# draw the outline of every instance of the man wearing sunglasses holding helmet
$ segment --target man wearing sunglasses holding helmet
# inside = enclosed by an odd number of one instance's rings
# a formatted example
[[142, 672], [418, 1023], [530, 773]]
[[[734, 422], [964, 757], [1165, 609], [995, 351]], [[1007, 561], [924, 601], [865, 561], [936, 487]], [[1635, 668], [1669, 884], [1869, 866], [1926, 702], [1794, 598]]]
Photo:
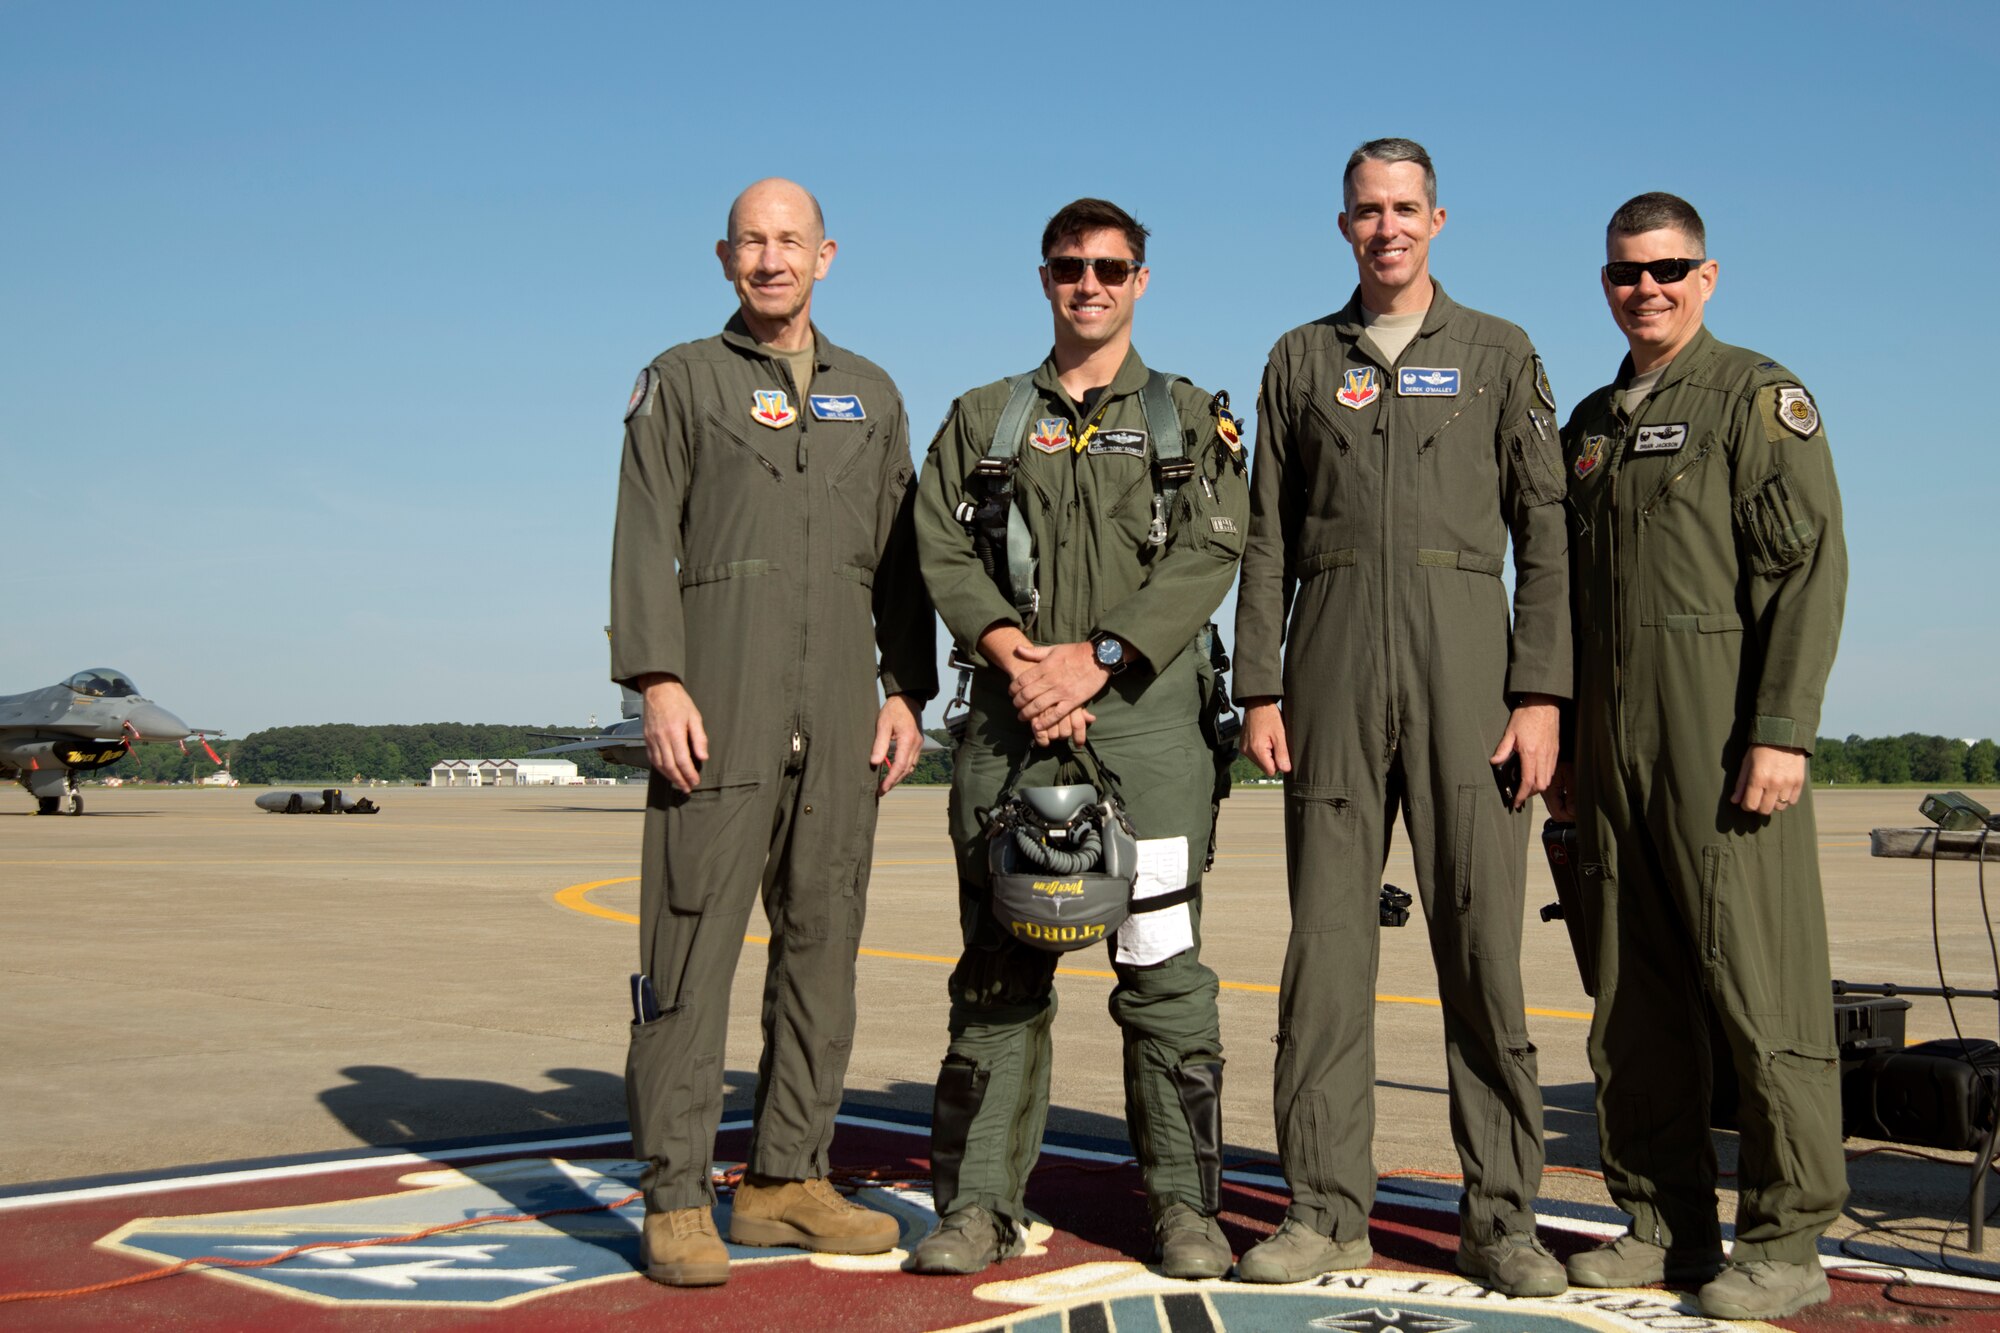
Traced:
[[[1241, 748], [1267, 774], [1286, 773], [1286, 847], [1293, 919], [1281, 982], [1274, 1099], [1280, 1155], [1293, 1198], [1280, 1231], [1242, 1257], [1241, 1278], [1283, 1284], [1371, 1261], [1374, 980], [1378, 962], [1378, 894], [1394, 815], [1404, 810], [1442, 1003], [1453, 1135], [1465, 1173], [1457, 1270], [1509, 1296], [1558, 1294], [1564, 1270], [1536, 1240], [1533, 1207], [1544, 1158], [1542, 1100], [1519, 976], [1529, 799], [1546, 786], [1557, 758], [1559, 701], [1570, 694], [1571, 655], [1562, 482], [1552, 394], [1529, 339], [1518, 327], [1454, 303], [1428, 273], [1428, 247], [1445, 222], [1428, 153], [1406, 138], [1366, 142], [1348, 159], [1339, 229], [1352, 246], [1360, 284], [1344, 309], [1284, 335], [1271, 352], [1260, 394], [1251, 522], [1238, 607], [1238, 698], [1247, 705]], [[1511, 611], [1501, 575], [1511, 540], [1516, 577]]]
[[992, 911], [985, 812], [1016, 790], [1110, 777], [1140, 842], [1134, 909], [1148, 889], [1186, 899], [1156, 911], [1136, 910], [1111, 943], [1111, 1013], [1123, 1033], [1127, 1119], [1166, 1273], [1192, 1279], [1225, 1274], [1232, 1254], [1219, 1226], [1221, 1049], [1215, 974], [1199, 961], [1199, 887], [1211, 824], [1215, 763], [1198, 721], [1200, 650], [1195, 640], [1234, 579], [1248, 507], [1242, 449], [1224, 398], [1148, 369], [1131, 345], [1134, 307], [1149, 288], [1145, 228], [1112, 202], [1085, 198], [1063, 207], [1044, 228], [1039, 282], [1053, 314], [1054, 348], [1034, 371], [960, 396], [934, 439], [919, 480], [917, 525], [921, 566], [935, 606], [972, 668], [968, 713], [955, 755], [950, 811], [964, 950], [948, 982], [950, 1043], [936, 1085], [930, 1149], [939, 1226], [915, 1248], [917, 1273], [970, 1274], [1022, 1251], [1026, 1187], [1047, 1118], [1058, 956], [1007, 931]]
[[[1627, 201], [1609, 220], [1602, 290], [1630, 351], [1613, 382], [1582, 401], [1565, 427], [1578, 668], [1574, 760], [1559, 767], [1551, 811], [1578, 819], [1582, 871], [1598, 911], [1599, 976], [1590, 1040], [1606, 1186], [1634, 1221], [1629, 1235], [1568, 1260], [1570, 1281], [1592, 1287], [1698, 1282], [1701, 1311], [1715, 1318], [1775, 1319], [1829, 1298], [1816, 1242], [1846, 1199], [1838, 1063], [1829, 1014], [1830, 972], [1807, 763], [1842, 619], [1847, 564], [1832, 457], [1813, 398], [1776, 360], [1716, 340], [1702, 325], [1718, 276], [1698, 213], [1680, 197], [1654, 192]], [[1710, 1114], [1713, 1060], [1728, 1058], [1739, 1082], [1740, 1192], [1730, 1266], [1722, 1270]]]

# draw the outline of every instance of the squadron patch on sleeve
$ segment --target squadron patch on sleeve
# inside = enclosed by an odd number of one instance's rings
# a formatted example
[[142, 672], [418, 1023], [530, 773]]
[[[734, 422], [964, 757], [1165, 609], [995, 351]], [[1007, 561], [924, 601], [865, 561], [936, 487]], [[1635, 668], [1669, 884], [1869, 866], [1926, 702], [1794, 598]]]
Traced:
[[652, 410], [652, 391], [657, 377], [654, 368], [649, 365], [641, 371], [636, 381], [624, 415], [624, 420], [629, 422], [635, 415], [650, 415]]
[[1777, 389], [1776, 416], [1781, 424], [1801, 438], [1809, 438], [1818, 430], [1820, 419], [1816, 406], [1805, 389], [1797, 386], [1788, 386]]
[[1550, 411], [1554, 412], [1557, 408], [1551, 385], [1541, 358], [1538, 354], [1534, 356], [1534, 377], [1536, 393]]
[[1233, 459], [1240, 463], [1243, 455], [1241, 422], [1229, 411], [1229, 396], [1227, 392], [1219, 390], [1212, 396], [1211, 407], [1215, 415], [1217, 433]]

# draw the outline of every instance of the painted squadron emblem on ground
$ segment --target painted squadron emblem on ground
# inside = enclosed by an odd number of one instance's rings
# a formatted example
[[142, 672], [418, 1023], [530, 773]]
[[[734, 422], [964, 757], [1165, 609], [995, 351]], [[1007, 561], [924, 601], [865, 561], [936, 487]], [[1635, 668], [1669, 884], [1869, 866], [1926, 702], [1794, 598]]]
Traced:
[[1352, 1333], [1568, 1333], [1580, 1329], [1611, 1333], [1718, 1333], [1755, 1328], [1776, 1333], [1768, 1324], [1715, 1320], [1697, 1313], [1690, 1299], [1666, 1290], [1573, 1289], [1555, 1298], [1509, 1299], [1458, 1276], [1412, 1271], [1364, 1270], [1332, 1273], [1287, 1286], [1260, 1287], [1222, 1280], [1191, 1282], [1166, 1278], [1142, 1264], [1126, 1261], [1087, 1263], [1019, 1279], [990, 1282], [975, 1289], [980, 1299], [1029, 1307], [1007, 1316], [962, 1326], [953, 1333], [974, 1329], [1026, 1333], [1065, 1328], [1170, 1329], [1178, 1333], [1328, 1329]]
[[1381, 387], [1377, 372], [1374, 366], [1345, 370], [1341, 387], [1336, 393], [1336, 398], [1343, 406], [1357, 410], [1370, 404], [1379, 396]]
[[[137, 1218], [97, 1242], [101, 1247], [165, 1265], [199, 1255], [254, 1261], [311, 1242], [406, 1236], [462, 1219], [600, 1207], [536, 1221], [510, 1221], [398, 1243], [361, 1248], [313, 1250], [266, 1268], [213, 1271], [235, 1283], [324, 1306], [500, 1307], [593, 1283], [639, 1279], [639, 1236], [644, 1206], [637, 1198], [616, 1209], [601, 1208], [633, 1193], [643, 1164], [627, 1160], [532, 1158], [469, 1167], [425, 1170], [401, 1178], [402, 1191], [324, 1203], [172, 1217]], [[893, 1273], [935, 1219], [927, 1195], [867, 1189], [858, 1197], [899, 1220], [899, 1250], [876, 1256], [811, 1255], [796, 1249], [729, 1246], [732, 1266], [804, 1261], [835, 1270]], [[718, 1228], [728, 1234], [726, 1204], [717, 1208]]]
[[1810, 438], [1818, 428], [1820, 419], [1816, 406], [1803, 387], [1790, 386], [1778, 389], [1776, 415], [1780, 423], [1802, 438]]
[[1030, 445], [1041, 452], [1053, 454], [1061, 452], [1070, 446], [1069, 423], [1067, 419], [1059, 417], [1046, 417], [1037, 420], [1029, 440]]
[[1593, 435], [1584, 439], [1574, 463], [1574, 472], [1577, 478], [1581, 479], [1587, 476], [1596, 469], [1602, 460], [1608, 441], [1607, 436]]
[[797, 419], [797, 411], [790, 404], [785, 390], [755, 390], [752, 417], [761, 424], [774, 429], [779, 429], [789, 425]]

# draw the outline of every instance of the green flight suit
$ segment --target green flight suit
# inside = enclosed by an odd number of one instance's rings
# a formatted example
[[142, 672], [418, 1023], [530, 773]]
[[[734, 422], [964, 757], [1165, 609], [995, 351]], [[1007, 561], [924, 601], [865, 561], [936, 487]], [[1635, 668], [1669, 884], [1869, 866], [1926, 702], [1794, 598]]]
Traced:
[[[1279, 1146], [1296, 1220], [1342, 1242], [1364, 1238], [1373, 1197], [1373, 987], [1379, 961], [1378, 895], [1395, 813], [1404, 811], [1443, 1009], [1452, 1132], [1465, 1175], [1460, 1228], [1467, 1239], [1530, 1233], [1544, 1152], [1536, 1054], [1527, 1032], [1519, 965], [1529, 816], [1506, 808], [1489, 762], [1520, 694], [1569, 695], [1572, 662], [1559, 447], [1547, 383], [1527, 336], [1514, 325], [1454, 304], [1439, 286], [1417, 335], [1389, 367], [1363, 342], [1359, 291], [1341, 311], [1288, 333], [1273, 348], [1263, 380], [1237, 630], [1237, 698], [1280, 695], [1293, 769], [1286, 783], [1286, 841], [1292, 921], [1281, 984], [1274, 1102]], [[1515, 565], [1512, 626], [1502, 569], [1511, 534]]]
[[626, 684], [655, 671], [679, 676], [701, 713], [710, 751], [697, 788], [684, 796], [656, 771], [649, 782], [642, 860], [640, 962], [656, 988], [661, 1017], [632, 1027], [627, 1076], [628, 1107], [649, 1211], [669, 1211], [713, 1202], [709, 1159], [723, 1104], [728, 998], [758, 887], [771, 926], [749, 1170], [790, 1180], [823, 1176], [855, 1023], [854, 974], [875, 826], [877, 773], [869, 766], [879, 686], [921, 704], [936, 691], [932, 612], [916, 571], [906, 414], [893, 382], [877, 367], [817, 334], [811, 402], [799, 402], [788, 364], [761, 351], [738, 314], [720, 336], [670, 348], [641, 373], [626, 420], [611, 579], [612, 678]]
[[[931, 448], [918, 488], [917, 524], [923, 574], [939, 613], [959, 646], [973, 657], [983, 632], [1000, 623], [1020, 626], [1037, 644], [1080, 642], [1099, 629], [1122, 637], [1140, 656], [1093, 703], [1089, 742], [1109, 769], [1140, 839], [1186, 838], [1188, 884], [1198, 886], [1213, 812], [1214, 765], [1198, 724], [1198, 655], [1190, 643], [1223, 599], [1237, 566], [1248, 505], [1240, 450], [1220, 438], [1211, 396], [1180, 380], [1171, 386], [1188, 458], [1197, 468], [1172, 497], [1166, 543], [1150, 545], [1156, 452], [1138, 394], [1150, 373], [1133, 351], [1088, 414], [1063, 392], [1051, 357], [1033, 375], [1038, 396], [1018, 458], [1015, 493], [1038, 557], [1039, 610], [1026, 622], [986, 571], [954, 510], [967, 495], [966, 478], [987, 452], [1010, 393], [1004, 380], [957, 399]], [[994, 804], [1006, 789], [1082, 779], [1064, 746], [1037, 750], [1009, 699], [1006, 673], [982, 662], [974, 675], [968, 726], [955, 752], [949, 823], [957, 859], [964, 951], [950, 978], [950, 1046], [938, 1080], [932, 1142], [934, 1192], [940, 1216], [972, 1203], [1017, 1222], [1047, 1116], [1057, 955], [1015, 941], [991, 916], [987, 893], [987, 841], [975, 812]], [[1155, 1211], [1178, 1199], [1212, 1215], [1219, 1204], [1221, 1050], [1215, 974], [1199, 961], [1199, 902], [1187, 905], [1196, 944], [1150, 966], [1119, 964], [1109, 1010], [1123, 1033], [1128, 1126]], [[1092, 419], [1100, 427], [1087, 451], [1071, 447]]]
[[1576, 773], [1581, 871], [1599, 891], [1599, 982], [1590, 1039], [1606, 1185], [1642, 1238], [1693, 1249], [1716, 1243], [1715, 1158], [1710, 1132], [1712, 1013], [1740, 1082], [1740, 1192], [1734, 1258], [1815, 1263], [1815, 1243], [1846, 1199], [1827, 941], [1811, 796], [1767, 818], [1746, 812], [1729, 800], [1751, 743], [1811, 748], [1842, 618], [1847, 563], [1831, 453], [1810, 398], [1783, 366], [1699, 331], [1630, 418], [1620, 405], [1631, 367], [1579, 405], [1566, 428], [1577, 634]]

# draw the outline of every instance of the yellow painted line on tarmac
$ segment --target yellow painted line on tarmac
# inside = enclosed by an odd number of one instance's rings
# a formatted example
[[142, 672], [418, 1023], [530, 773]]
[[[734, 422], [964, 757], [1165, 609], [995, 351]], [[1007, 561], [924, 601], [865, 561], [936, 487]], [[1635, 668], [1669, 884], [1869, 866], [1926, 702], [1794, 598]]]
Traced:
[[[558, 905], [584, 914], [628, 924], [638, 924], [638, 916], [597, 905], [587, 896], [599, 889], [615, 885], [637, 882], [637, 877], [625, 876], [571, 885], [557, 892], [553, 899]], [[958, 960], [952, 957], [862, 947], [857, 951], [861, 956], [953, 966]], [[1221, 989], [1260, 994], [1278, 994], [1280, 989], [1277, 985], [1221, 980]], [[1378, 994], [1373, 998], [1379, 1003], [1405, 1004], [1441, 1008], [1441, 1001], [1434, 998]], [[1525, 1013], [1535, 1016], [1589, 1021], [1593, 1015], [1587, 1012], [1529, 1007]], [[1115, 980], [1115, 974], [1109, 971], [1059, 967], [1056, 974]], [[769, 937], [745, 935], [745, 944], [768, 945]]]

